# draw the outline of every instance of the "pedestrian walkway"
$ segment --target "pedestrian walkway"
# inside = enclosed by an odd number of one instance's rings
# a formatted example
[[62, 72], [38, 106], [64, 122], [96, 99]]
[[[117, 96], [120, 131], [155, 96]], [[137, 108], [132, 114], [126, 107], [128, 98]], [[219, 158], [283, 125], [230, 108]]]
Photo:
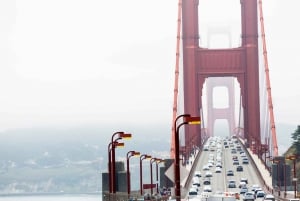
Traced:
[[185, 171], [181, 170], [181, 174], [184, 177], [182, 178], [181, 179], [181, 185], [184, 186], [185, 184], [189, 174], [192, 169], [193, 165], [197, 155], [199, 152], [199, 150], [197, 150], [196, 149], [195, 154], [193, 154], [189, 157], [188, 162], [184, 165], [186, 166], [181, 166], [181, 169], [183, 168], [188, 171]]
[[264, 180], [265, 184], [268, 187], [266, 188], [272, 189], [272, 177], [270, 173], [266, 167], [264, 163], [258, 156], [259, 155], [254, 154], [250, 149], [251, 148], [247, 148], [248, 152], [251, 156], [257, 168]]

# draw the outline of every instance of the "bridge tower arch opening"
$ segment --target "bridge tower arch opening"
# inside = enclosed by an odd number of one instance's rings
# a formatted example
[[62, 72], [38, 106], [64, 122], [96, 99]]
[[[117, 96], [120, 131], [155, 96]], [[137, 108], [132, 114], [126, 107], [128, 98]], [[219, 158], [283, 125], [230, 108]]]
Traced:
[[230, 124], [227, 119], [216, 119], [214, 122], [213, 136], [228, 137], [232, 136], [231, 135], [229, 126]]
[[236, 78], [232, 77], [212, 77], [206, 79], [204, 86], [205, 86], [202, 93], [203, 95], [202, 99], [204, 114], [203, 112], [202, 122], [206, 125], [206, 129], [208, 136], [214, 136], [218, 133], [214, 131], [216, 130], [215, 122], [220, 119], [225, 119], [228, 125], [228, 130], [229, 136], [236, 135], [236, 128], [243, 124], [242, 119], [240, 119], [241, 115], [240, 102], [240, 88]]

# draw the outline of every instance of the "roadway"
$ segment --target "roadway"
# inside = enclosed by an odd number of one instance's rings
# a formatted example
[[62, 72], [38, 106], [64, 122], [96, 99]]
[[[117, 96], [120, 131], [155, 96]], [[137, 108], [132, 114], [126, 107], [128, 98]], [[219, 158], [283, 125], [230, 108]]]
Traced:
[[[221, 194], [225, 192], [233, 192], [240, 193], [239, 183], [242, 178], [246, 178], [248, 181], [247, 188], [248, 186], [248, 191], [251, 191], [252, 186], [256, 185], [262, 188], [264, 184], [260, 182], [260, 180], [255, 171], [254, 165], [247, 154], [247, 153], [237, 139], [228, 139], [215, 137], [211, 138], [205, 143], [204, 148], [199, 154], [201, 154], [194, 170], [195, 171], [201, 171], [200, 183], [200, 187], [198, 187], [198, 197], [204, 197], [211, 194]], [[212, 192], [204, 193], [205, 189], [209, 185], [204, 185], [203, 181], [209, 178], [211, 182], [210, 186]], [[232, 158], [236, 157], [239, 164], [243, 167], [243, 171], [237, 171], [237, 165], [232, 163], [235, 161]], [[233, 180], [237, 183], [235, 188], [229, 188], [228, 185], [229, 180]], [[222, 164], [221, 172], [217, 173], [215, 172], [218, 161]], [[193, 187], [193, 180], [192, 178], [188, 185], [188, 189], [185, 189], [188, 195], [189, 190]], [[232, 170], [234, 175], [232, 176], [227, 176], [227, 170]], [[243, 164], [242, 162], [244, 158], [248, 158], [249, 164]], [[212, 176], [207, 178], [206, 175], [207, 172], [211, 172]], [[209, 165], [209, 162], [211, 162], [209, 169], [205, 170], [204, 167]], [[240, 199], [244, 199], [241, 194]], [[239, 145], [242, 148], [239, 151]], [[223, 144], [226, 142], [227, 146]]]

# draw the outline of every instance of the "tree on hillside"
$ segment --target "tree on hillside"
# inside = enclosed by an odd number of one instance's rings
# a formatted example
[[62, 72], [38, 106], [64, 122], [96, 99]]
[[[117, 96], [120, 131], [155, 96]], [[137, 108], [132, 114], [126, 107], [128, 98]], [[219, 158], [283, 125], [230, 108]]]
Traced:
[[293, 144], [292, 145], [295, 149], [296, 154], [300, 154], [300, 125], [298, 125], [297, 129], [293, 132], [295, 133], [292, 133]]

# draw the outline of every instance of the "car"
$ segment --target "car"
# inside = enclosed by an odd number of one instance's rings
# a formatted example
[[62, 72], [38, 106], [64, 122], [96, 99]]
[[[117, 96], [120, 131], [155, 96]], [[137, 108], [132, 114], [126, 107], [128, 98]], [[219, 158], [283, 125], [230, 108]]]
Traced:
[[229, 180], [228, 184], [228, 188], [236, 188], [236, 184], [235, 180]]
[[247, 186], [247, 184], [243, 181], [242, 180], [239, 184], [239, 188], [241, 188]]
[[211, 183], [210, 178], [206, 178], [203, 180], [203, 184], [206, 185], [210, 185]]
[[236, 171], [239, 172], [243, 171], [243, 166], [239, 165], [236, 167]]
[[202, 169], [205, 170], [209, 170], [211, 168], [207, 165], [204, 165]]
[[[256, 195], [258, 191], [262, 191], [264, 190], [260, 187], [257, 188], [253, 190], [255, 194]], [[263, 196], [262, 195], [262, 197], [263, 197]]]
[[265, 192], [261, 190], [260, 190], [256, 192], [256, 198], [261, 198], [265, 196]]
[[223, 170], [219, 167], [216, 167], [215, 169], [215, 173], [221, 173], [222, 171]]
[[232, 170], [228, 170], [227, 172], [227, 176], [234, 176], [234, 172]]
[[249, 162], [248, 158], [243, 158], [242, 160], [242, 164], [249, 164]]
[[241, 182], [246, 182], [244, 183], [248, 184], [248, 179], [243, 177], [243, 178], [240, 179]]
[[248, 188], [245, 186], [244, 186], [240, 188], [240, 194], [244, 194], [244, 193], [248, 192]]
[[203, 192], [212, 192], [212, 187], [209, 185], [205, 185], [203, 188]]
[[249, 191], [244, 193], [244, 196], [243, 200], [246, 201], [250, 200], [253, 201], [255, 200], [255, 195], [253, 191]]
[[212, 177], [212, 175], [213, 177], [212, 172], [208, 171], [205, 173], [205, 177]]
[[215, 166], [221, 168], [222, 168], [222, 163], [221, 162], [217, 162]]
[[237, 160], [233, 160], [233, 165], [239, 165], [239, 161]]
[[192, 184], [198, 186], [199, 188], [200, 184], [200, 179], [197, 177], [193, 177], [192, 182]]
[[192, 187], [191, 189], [190, 187], [189, 194], [190, 195], [194, 195], [192, 196], [197, 195], [198, 195], [198, 193], [197, 189], [196, 189]]
[[201, 172], [199, 171], [195, 171], [194, 176], [199, 177], [201, 177]]
[[262, 199], [265, 201], [275, 201], [275, 197], [271, 194], [265, 194], [264, 198]]
[[253, 184], [251, 187], [251, 191], [255, 192], [256, 190], [262, 188], [257, 184]]

